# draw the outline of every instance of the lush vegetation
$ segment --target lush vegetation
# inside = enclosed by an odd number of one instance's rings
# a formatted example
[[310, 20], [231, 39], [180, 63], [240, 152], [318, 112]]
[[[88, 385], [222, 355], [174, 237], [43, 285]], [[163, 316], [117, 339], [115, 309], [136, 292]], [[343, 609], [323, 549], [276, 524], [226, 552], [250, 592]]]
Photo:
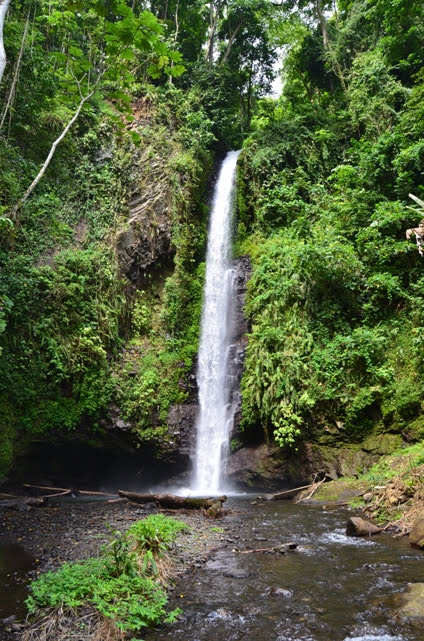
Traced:
[[[10, 4], [3, 31], [7, 62], [0, 86], [0, 473], [6, 473], [24, 443], [77, 432], [87, 438], [120, 421], [136, 444], [160, 457], [170, 457], [176, 443], [168, 425], [169, 407], [186, 399], [197, 345], [204, 268], [207, 186], [215, 154], [244, 145], [240, 159], [238, 252], [250, 254], [254, 266], [246, 309], [252, 323], [242, 387], [244, 439], [265, 438], [293, 448], [306, 439], [324, 443], [361, 442], [372, 434], [389, 432], [410, 439], [422, 439], [422, 356], [423, 298], [422, 258], [404, 230], [416, 227], [422, 214], [424, 159], [423, 7], [418, 1], [342, 0], [332, 9], [328, 3], [258, 0], [155, 0], [149, 3], [124, 1], [19, 0]], [[283, 91], [279, 98], [269, 97], [278, 52], [284, 52]]]
[[409, 193], [422, 198], [424, 187], [423, 120], [423, 8], [420, 2], [389, 3], [384, 0], [358, 0], [340, 3], [331, 18], [306, 24], [293, 19], [285, 63], [283, 95], [276, 101], [266, 99], [256, 112], [252, 129], [241, 158], [239, 205], [239, 251], [251, 254], [254, 270], [248, 293], [247, 311], [253, 322], [242, 384], [245, 435], [263, 432], [283, 446], [296, 446], [303, 440], [318, 440], [324, 443], [360, 442], [371, 433], [394, 432], [408, 439], [422, 438], [422, 390], [424, 373], [422, 356], [423, 300], [423, 262], [415, 244], [405, 239], [405, 230], [417, 227], [423, 212], [419, 206], [411, 212]]
[[157, 513], [135, 523], [124, 534], [120, 531], [113, 531], [109, 542], [101, 548], [101, 556], [74, 563], [65, 563], [56, 571], [40, 575], [31, 585], [31, 593], [26, 602], [30, 613], [39, 612], [45, 608], [55, 608], [76, 609], [88, 606], [95, 608], [101, 616], [110, 619], [120, 631], [136, 633], [145, 627], [156, 625], [163, 621], [171, 622], [179, 615], [178, 609], [166, 613], [167, 594], [160, 580], [158, 566], [165, 558], [165, 554], [174, 541], [178, 533], [189, 526], [184, 523]]
[[7, 64], [0, 82], [0, 409], [0, 474], [7, 472], [20, 449], [30, 442], [69, 434], [86, 439], [120, 420], [132, 433], [133, 442], [164, 458], [175, 448], [166, 420], [170, 405], [186, 399], [189, 387], [187, 380], [196, 353], [204, 268], [203, 263], [207, 212], [206, 189], [214, 152], [242, 143], [259, 97], [266, 92], [273, 76], [276, 37], [272, 30], [281, 9], [264, 0], [218, 3], [195, 0], [182, 4], [175, 0], [143, 2], [91, 0], [83, 3], [66, 0], [20, 0], [10, 3], [0, 38], [4, 37]]

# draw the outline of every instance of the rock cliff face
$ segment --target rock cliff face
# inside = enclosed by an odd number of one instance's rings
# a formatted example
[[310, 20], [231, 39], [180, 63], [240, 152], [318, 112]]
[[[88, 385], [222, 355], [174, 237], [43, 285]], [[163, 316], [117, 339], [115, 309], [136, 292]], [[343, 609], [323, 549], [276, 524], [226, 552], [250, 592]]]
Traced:
[[234, 342], [231, 348], [230, 367], [229, 375], [230, 379], [230, 403], [235, 404], [235, 410], [233, 428], [231, 436], [233, 438], [240, 428], [241, 414], [241, 403], [240, 384], [242, 376], [247, 342], [247, 334], [249, 330], [249, 323], [244, 313], [244, 308], [247, 283], [250, 278], [252, 271], [251, 261], [249, 256], [246, 255], [238, 258], [235, 262], [234, 289], [235, 293], [233, 305], [231, 309], [232, 313], [232, 323], [235, 330], [234, 338]]
[[134, 158], [134, 168], [133, 187], [129, 202], [129, 214], [125, 228], [118, 233], [116, 244], [121, 272], [136, 286], [143, 284], [144, 278], [149, 270], [160, 268], [165, 263], [169, 263], [174, 252], [171, 242], [173, 219], [172, 204], [173, 206], [172, 187], [166, 179], [162, 164], [158, 161], [153, 162], [147, 152]]

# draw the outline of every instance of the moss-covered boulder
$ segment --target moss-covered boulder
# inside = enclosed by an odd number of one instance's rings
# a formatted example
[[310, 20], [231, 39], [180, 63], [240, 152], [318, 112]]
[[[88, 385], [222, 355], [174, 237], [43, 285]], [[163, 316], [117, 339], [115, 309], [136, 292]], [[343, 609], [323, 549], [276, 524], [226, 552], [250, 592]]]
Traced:
[[395, 434], [383, 433], [381, 434], [371, 434], [362, 443], [361, 447], [364, 451], [372, 454], [385, 455], [391, 454], [402, 446], [402, 438], [400, 434]]

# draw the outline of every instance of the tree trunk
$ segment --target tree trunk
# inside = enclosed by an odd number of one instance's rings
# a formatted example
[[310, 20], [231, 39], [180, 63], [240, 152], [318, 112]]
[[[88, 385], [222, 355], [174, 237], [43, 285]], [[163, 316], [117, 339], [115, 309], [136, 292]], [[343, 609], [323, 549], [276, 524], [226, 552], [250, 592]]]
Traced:
[[131, 501], [137, 503], [146, 503], [153, 502], [164, 508], [179, 509], [197, 509], [220, 508], [222, 507], [222, 503], [226, 500], [225, 496], [214, 498], [180, 497], [182, 496], [170, 494], [145, 494], [120, 490], [118, 492], [119, 496], [126, 498]]
[[5, 121], [8, 110], [10, 109], [14, 101], [17, 83], [18, 81], [21, 63], [25, 46], [25, 43], [29, 27], [30, 15], [30, 11], [28, 11], [27, 17], [24, 30], [19, 53], [15, 68], [14, 74], [12, 82], [6, 103], [2, 115], [0, 123], [0, 130], [1, 130]]
[[238, 23], [238, 24], [234, 30], [230, 35], [226, 50], [224, 55], [221, 61], [221, 65], [222, 64], [226, 63], [230, 54], [233, 43], [236, 36], [241, 28], [243, 24], [243, 20]]
[[208, 40], [206, 48], [205, 57], [207, 62], [211, 63], [213, 62], [214, 44], [216, 28], [218, 23], [221, 5], [221, 0], [218, 0], [215, 11], [214, 10], [214, 4], [213, 0], [211, 0], [210, 5], [210, 24]]
[[[172, 46], [176, 47], [178, 41], [179, 31], [180, 26], [179, 21], [178, 13], [179, 9], [179, 0], [177, 0], [175, 11], [175, 26], [174, 41], [174, 45]], [[168, 78], [168, 82], [173, 85], [173, 78], [171, 73]], [[171, 61], [171, 69], [172, 69], [174, 65], [174, 61], [172, 59]]]
[[323, 40], [323, 46], [325, 51], [327, 51], [329, 47], [329, 39], [327, 26], [327, 22], [323, 11], [322, 4], [322, 0], [316, 0], [315, 8], [316, 14], [320, 24]]
[[48, 167], [57, 147], [66, 135], [78, 117], [85, 103], [92, 97], [95, 92], [96, 88], [101, 76], [99, 76], [91, 92], [86, 96], [82, 98], [73, 116], [60, 135], [54, 142], [46, 159], [39, 172], [25, 193], [16, 205], [12, 209], [9, 214], [9, 215], [12, 220], [16, 219], [19, 211], [22, 206], [26, 201], [41, 179]]
[[0, 0], [0, 84], [2, 79], [2, 78], [6, 65], [6, 54], [4, 46], [3, 33], [4, 24], [7, 11], [8, 7], [10, 3], [10, 0]]

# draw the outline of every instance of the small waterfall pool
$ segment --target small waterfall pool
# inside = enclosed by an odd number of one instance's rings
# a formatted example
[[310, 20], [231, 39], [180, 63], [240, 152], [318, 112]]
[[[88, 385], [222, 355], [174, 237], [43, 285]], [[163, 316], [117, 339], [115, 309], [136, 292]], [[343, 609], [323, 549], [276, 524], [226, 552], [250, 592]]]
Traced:
[[[385, 534], [368, 539], [346, 537], [345, 530], [348, 513], [343, 511], [326, 511], [317, 507], [298, 505], [283, 501], [252, 504], [253, 499], [232, 498], [227, 502], [233, 513], [222, 520], [211, 521], [211, 528], [221, 528], [224, 547], [218, 550], [204, 566], [185, 578], [177, 587], [171, 605], [183, 608], [182, 618], [171, 626], [166, 626], [144, 635], [146, 641], [408, 641], [423, 641], [424, 629], [398, 625], [393, 616], [393, 608], [397, 595], [403, 592], [408, 582], [424, 582], [424, 553], [411, 548], [407, 538], [397, 540]], [[284, 555], [259, 553], [239, 554], [232, 550], [265, 548], [291, 541], [298, 543], [298, 550]]]

